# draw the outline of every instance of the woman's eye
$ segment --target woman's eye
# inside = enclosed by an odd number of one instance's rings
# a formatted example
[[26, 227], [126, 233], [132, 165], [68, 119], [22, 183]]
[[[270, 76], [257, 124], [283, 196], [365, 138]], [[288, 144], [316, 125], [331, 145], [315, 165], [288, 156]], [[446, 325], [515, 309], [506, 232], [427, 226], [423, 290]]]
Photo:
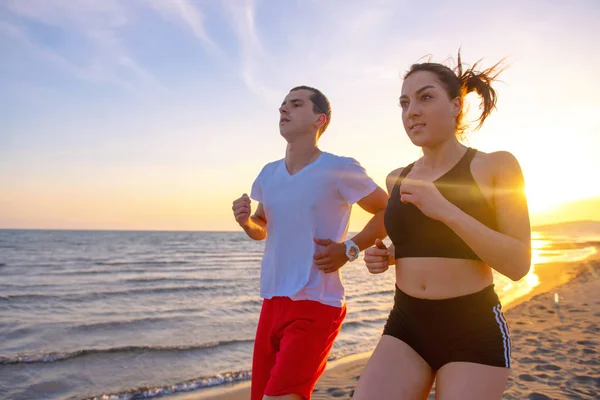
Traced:
[[408, 107], [408, 102], [404, 100], [403, 100], [399, 102], [399, 106], [402, 108], [404, 108]]
[[421, 96], [421, 100], [428, 100], [432, 98], [433, 97], [428, 94], [425, 94]]

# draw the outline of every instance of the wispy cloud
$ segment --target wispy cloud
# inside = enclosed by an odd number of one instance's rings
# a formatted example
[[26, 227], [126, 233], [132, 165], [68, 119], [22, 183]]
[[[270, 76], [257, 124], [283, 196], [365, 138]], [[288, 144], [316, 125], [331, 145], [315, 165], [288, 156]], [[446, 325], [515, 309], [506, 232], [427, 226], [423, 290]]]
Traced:
[[[365, 84], [366, 78], [397, 79], [397, 56], [390, 52], [381, 52], [382, 48], [394, 47], [392, 43], [381, 43], [385, 30], [394, 24], [393, 19], [404, 6], [403, 2], [388, 0], [373, 0], [366, 9], [363, 2], [356, 1], [338, 2], [309, 2], [300, 1], [293, 5], [289, 3], [272, 4], [258, 3], [252, 0], [238, 0], [225, 3], [225, 8], [239, 44], [240, 74], [248, 89], [270, 103], [279, 101], [283, 90], [288, 90], [290, 85], [301, 84], [322, 84], [326, 80], [329, 87], [343, 81], [345, 85]], [[257, 12], [263, 22], [272, 14], [267, 31], [265, 23], [257, 27]]]
[[254, 93], [262, 98], [269, 103], [273, 103], [279, 99], [279, 93], [263, 79], [261, 72], [269, 61], [265, 52], [263, 46], [256, 28], [255, 17], [256, 9], [254, 0], [241, 0], [226, 3], [226, 11], [231, 18], [233, 28], [235, 32], [240, 48], [241, 68], [240, 73], [243, 80], [247, 87]]
[[0, 31], [1, 31], [8, 36], [18, 40], [28, 48], [36, 57], [45, 61], [68, 72], [79, 76], [83, 78], [87, 77], [84, 71], [68, 60], [54, 53], [39, 46], [32, 41], [24, 29], [9, 23], [0, 21]]
[[238, 47], [221, 48], [217, 42], [211, 35], [207, 27], [207, 16], [208, 10], [202, 8], [202, 4], [185, 0], [162, 1], [146, 0], [147, 4], [167, 20], [183, 21], [201, 43], [206, 51], [212, 55], [223, 68], [234, 68], [245, 85], [251, 92], [269, 102], [273, 101], [278, 98], [278, 92], [263, 80], [264, 66], [269, 63], [257, 30], [255, 20], [256, 6], [254, 0], [234, 0], [221, 3], [220, 7], [213, 10], [212, 18], [217, 18], [216, 11], [222, 11], [226, 24], [219, 28], [232, 31], [237, 41]]
[[[101, 82], [111, 82], [133, 90], [149, 85], [156, 86], [157, 82], [153, 75], [137, 62], [130, 53], [122, 37], [121, 31], [131, 23], [130, 12], [123, 3], [116, 0], [104, 0], [100, 2], [89, 0], [72, 1], [58, 0], [39, 0], [23, 1], [11, 0], [3, 5], [10, 12], [4, 15], [4, 21], [0, 21], [0, 28], [13, 37], [20, 40], [34, 56], [85, 80]], [[35, 30], [40, 27], [51, 27], [54, 31], [61, 32], [72, 41], [77, 41], [78, 46], [70, 52], [47, 45], [44, 36]]]
[[146, 0], [147, 4], [154, 9], [165, 18], [175, 17], [182, 20], [190, 28], [193, 33], [209, 51], [220, 53], [220, 51], [217, 45], [210, 37], [205, 26], [205, 15], [203, 11], [196, 7], [189, 0], [174, 0], [168, 1]]

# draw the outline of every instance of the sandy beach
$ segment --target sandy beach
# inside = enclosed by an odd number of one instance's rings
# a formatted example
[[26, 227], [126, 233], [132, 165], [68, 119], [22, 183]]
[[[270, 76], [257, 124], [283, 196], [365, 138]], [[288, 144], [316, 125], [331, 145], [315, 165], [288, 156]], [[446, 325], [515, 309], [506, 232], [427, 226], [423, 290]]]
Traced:
[[[596, 256], [583, 262], [560, 265], [552, 264], [535, 267], [541, 283], [530, 293], [503, 308], [511, 329], [513, 366], [504, 398], [541, 400], [550, 399], [600, 399], [600, 257]], [[351, 398], [354, 388], [367, 361], [369, 354], [362, 354], [330, 364], [327, 370], [318, 382], [312, 398], [316, 400], [339, 398], [346, 399]], [[249, 399], [249, 383], [242, 384], [205, 392], [201, 394], [186, 394], [175, 397], [181, 400], [245, 400]], [[434, 399], [434, 390], [428, 399]]]

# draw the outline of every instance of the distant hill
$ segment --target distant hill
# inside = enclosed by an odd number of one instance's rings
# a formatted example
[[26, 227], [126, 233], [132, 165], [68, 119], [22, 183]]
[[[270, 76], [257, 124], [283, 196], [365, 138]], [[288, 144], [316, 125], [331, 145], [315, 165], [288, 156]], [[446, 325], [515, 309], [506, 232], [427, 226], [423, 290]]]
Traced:
[[540, 226], [553, 225], [569, 222], [573, 222], [587, 224], [600, 221], [600, 197], [596, 197], [569, 202], [559, 205], [548, 211], [541, 213], [532, 213], [531, 217], [532, 225], [536, 227]]
[[584, 220], [580, 221], [570, 221], [551, 224], [537, 225], [531, 228], [537, 231], [554, 231], [558, 230], [563, 231], [596, 231], [600, 232], [600, 220]]

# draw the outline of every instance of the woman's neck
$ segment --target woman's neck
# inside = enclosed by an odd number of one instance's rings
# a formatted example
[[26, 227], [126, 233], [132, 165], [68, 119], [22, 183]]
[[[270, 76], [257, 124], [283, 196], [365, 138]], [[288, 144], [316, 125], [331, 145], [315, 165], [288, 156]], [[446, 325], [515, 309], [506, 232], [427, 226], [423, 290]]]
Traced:
[[453, 166], [462, 158], [466, 151], [466, 147], [455, 138], [451, 140], [445, 141], [434, 147], [423, 147], [423, 157], [417, 161], [420, 165], [420, 167], [433, 173], [445, 171]]

